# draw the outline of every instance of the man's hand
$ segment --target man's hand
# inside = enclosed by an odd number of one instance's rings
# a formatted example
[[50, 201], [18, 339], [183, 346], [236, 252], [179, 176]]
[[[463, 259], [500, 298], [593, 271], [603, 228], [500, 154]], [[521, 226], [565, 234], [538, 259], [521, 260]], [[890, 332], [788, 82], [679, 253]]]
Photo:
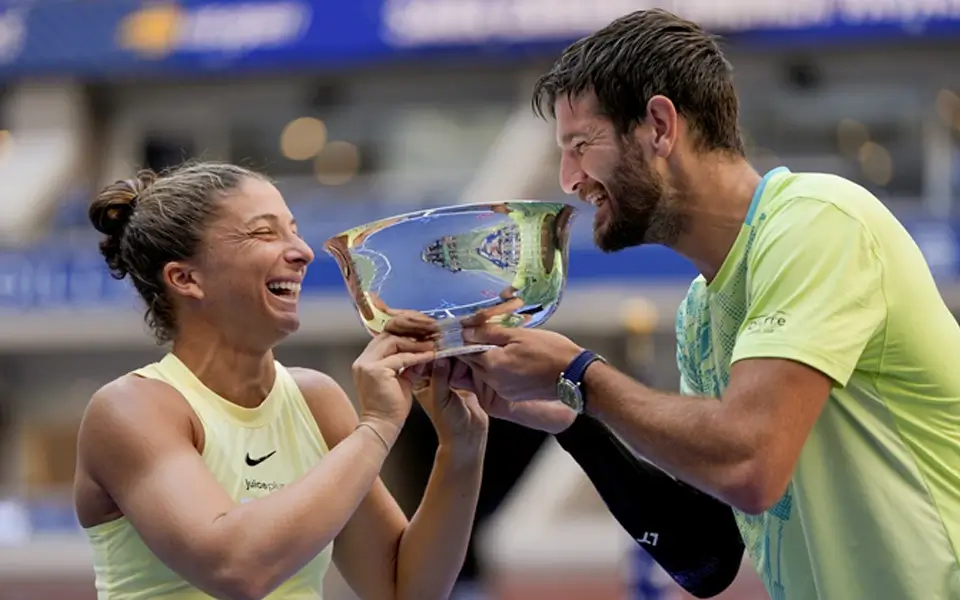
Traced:
[[556, 385], [560, 374], [583, 349], [564, 336], [550, 331], [518, 328], [509, 328], [488, 324], [464, 329], [464, 340], [469, 343], [488, 344], [501, 346], [481, 353], [459, 357], [468, 363], [482, 380], [504, 399], [514, 401], [557, 398]]
[[576, 418], [576, 414], [573, 410], [557, 401], [551, 400], [530, 400], [522, 402], [513, 402], [505, 399], [499, 395], [472, 369], [459, 369], [455, 367], [457, 377], [451, 380], [451, 387], [470, 390], [475, 394], [481, 408], [490, 416], [515, 423], [522, 426], [556, 435], [570, 427]]

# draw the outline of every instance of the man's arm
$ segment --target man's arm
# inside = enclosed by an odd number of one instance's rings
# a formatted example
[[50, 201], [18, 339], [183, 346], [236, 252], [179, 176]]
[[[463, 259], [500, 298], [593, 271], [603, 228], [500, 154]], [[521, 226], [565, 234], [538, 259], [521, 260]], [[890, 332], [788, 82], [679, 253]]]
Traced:
[[671, 477], [651, 464], [637, 458], [600, 422], [581, 414], [568, 429], [556, 435], [556, 440], [582, 468], [613, 515], [621, 525], [680, 586], [699, 599], [713, 597], [727, 588], [738, 574], [744, 551], [744, 545], [730, 507]]
[[589, 412], [623, 438], [635, 451], [666, 471], [744, 512], [755, 514], [765, 511], [781, 497], [788, 483], [801, 448], [828, 396], [831, 382], [823, 375], [801, 364], [782, 360], [757, 360], [738, 363], [733, 368], [730, 387], [722, 400], [674, 395], [654, 391], [606, 365], [596, 364], [588, 369], [584, 382], [590, 397]]
[[576, 415], [573, 410], [556, 401], [542, 400], [510, 402], [495, 392], [475, 371], [469, 380], [458, 383], [463, 387], [475, 389], [480, 404], [491, 416], [524, 426], [554, 434], [560, 446], [570, 454], [590, 480], [612, 514], [625, 530], [687, 591], [697, 597], [711, 597], [723, 591], [735, 578], [742, 561], [744, 547], [731, 509], [719, 501], [673, 478], [649, 463], [638, 458], [602, 424], [587, 415]]
[[802, 448], [834, 385], [845, 386], [867, 344], [882, 325], [886, 312], [882, 289], [882, 265], [876, 254], [872, 238], [861, 223], [830, 204], [813, 199], [797, 198], [758, 234], [749, 264], [749, 311], [734, 350], [729, 384], [721, 399], [681, 396], [653, 391], [604, 364], [594, 363], [584, 377], [588, 412], [606, 424], [639, 453], [668, 472], [743, 511], [756, 514], [770, 508], [784, 493]]

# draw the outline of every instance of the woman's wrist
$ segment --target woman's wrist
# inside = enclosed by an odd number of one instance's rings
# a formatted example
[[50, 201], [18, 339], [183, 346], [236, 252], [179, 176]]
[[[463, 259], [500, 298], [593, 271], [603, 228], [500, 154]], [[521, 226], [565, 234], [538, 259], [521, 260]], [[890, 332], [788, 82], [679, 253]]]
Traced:
[[384, 419], [367, 415], [360, 417], [356, 430], [365, 430], [377, 438], [388, 453], [395, 444], [402, 427], [392, 423]]
[[481, 432], [472, 432], [446, 440], [441, 440], [438, 445], [437, 454], [437, 459], [446, 461], [452, 466], [459, 468], [468, 468], [482, 464], [486, 449], [487, 436], [485, 430]]

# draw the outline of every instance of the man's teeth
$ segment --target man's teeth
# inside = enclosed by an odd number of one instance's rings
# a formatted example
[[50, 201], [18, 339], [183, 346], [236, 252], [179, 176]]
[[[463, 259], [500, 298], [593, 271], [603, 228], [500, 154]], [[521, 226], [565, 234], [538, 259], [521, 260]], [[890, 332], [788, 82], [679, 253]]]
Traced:
[[596, 207], [600, 205], [606, 199], [606, 195], [602, 192], [599, 192], [591, 194], [587, 197], [587, 201], [592, 205]]
[[267, 285], [268, 289], [272, 291], [285, 291], [297, 294], [299, 294], [301, 287], [301, 283], [291, 282], [274, 282]]

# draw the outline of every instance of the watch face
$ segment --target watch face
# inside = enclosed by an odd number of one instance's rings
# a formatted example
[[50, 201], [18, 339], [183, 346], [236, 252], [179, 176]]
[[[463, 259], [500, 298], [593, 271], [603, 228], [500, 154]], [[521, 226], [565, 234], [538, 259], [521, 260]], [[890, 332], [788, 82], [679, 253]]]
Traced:
[[580, 391], [578, 387], [567, 379], [562, 378], [558, 381], [557, 388], [559, 398], [562, 403], [576, 410], [581, 406], [582, 400]]

